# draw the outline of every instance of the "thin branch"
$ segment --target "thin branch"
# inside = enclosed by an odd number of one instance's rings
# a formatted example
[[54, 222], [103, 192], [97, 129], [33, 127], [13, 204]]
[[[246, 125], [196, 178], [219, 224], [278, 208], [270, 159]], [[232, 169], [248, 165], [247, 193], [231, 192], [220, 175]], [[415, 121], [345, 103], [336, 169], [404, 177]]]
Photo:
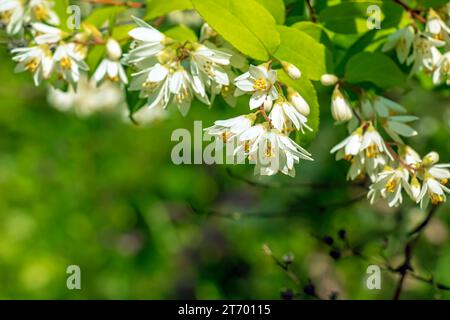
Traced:
[[308, 8], [309, 14], [311, 21], [315, 23], [317, 22], [317, 18], [313, 5], [311, 4], [311, 0], [305, 0], [307, 8]]
[[147, 5], [145, 3], [130, 1], [110, 0], [80, 0], [86, 2], [93, 4], [109, 5], [116, 6], [124, 6], [132, 8], [143, 8]]
[[403, 9], [409, 13], [411, 17], [416, 19], [423, 23], [426, 23], [427, 21], [424, 17], [420, 15], [420, 11], [418, 10], [413, 9], [406, 4], [400, 0], [394, 0], [394, 2], [403, 7]]
[[429, 222], [432, 218], [436, 212], [438, 208], [438, 206], [437, 205], [432, 207], [427, 216], [422, 223], [418, 225], [415, 229], [411, 230], [408, 234], [408, 236], [412, 236], [415, 234], [422, 232], [423, 229], [427, 226]]
[[[437, 210], [438, 206], [433, 206], [424, 221], [414, 229], [407, 234], [414, 237], [409, 241], [407, 243], [404, 250], [405, 255], [405, 259], [402, 265], [395, 269], [400, 275], [399, 281], [398, 281], [394, 295], [394, 300], [399, 300], [403, 289], [404, 282], [407, 276], [413, 269], [411, 265], [412, 256], [416, 245], [424, 230]], [[414, 278], [419, 279], [419, 276]]]

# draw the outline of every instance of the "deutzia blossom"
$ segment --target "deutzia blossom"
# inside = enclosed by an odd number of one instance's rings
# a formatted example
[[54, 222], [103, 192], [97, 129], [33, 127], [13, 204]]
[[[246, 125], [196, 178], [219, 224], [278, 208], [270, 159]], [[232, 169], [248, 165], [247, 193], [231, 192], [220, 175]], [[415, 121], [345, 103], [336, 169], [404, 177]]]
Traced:
[[270, 119], [274, 127], [280, 131], [284, 131], [285, 129], [289, 129], [292, 125], [298, 130], [304, 131], [304, 127], [311, 131], [313, 130], [306, 124], [307, 118], [303, 115], [290, 103], [283, 98], [279, 98], [274, 104], [269, 116]]
[[410, 189], [408, 182], [408, 178], [409, 176], [408, 171], [401, 167], [394, 169], [390, 167], [385, 167], [383, 171], [379, 173], [375, 181], [370, 187], [368, 197], [372, 205], [376, 198], [381, 197], [387, 200], [390, 207], [397, 207], [401, 204], [403, 200], [402, 193], [402, 187], [408, 190]]
[[448, 179], [450, 179], [450, 171], [447, 169], [450, 168], [450, 164], [438, 164], [433, 166], [424, 173], [423, 179], [423, 183], [422, 188], [417, 200], [420, 204], [422, 208], [426, 208], [431, 200], [432, 205], [437, 205], [446, 201], [446, 193], [450, 193], [450, 189], [445, 185], [448, 183]]
[[433, 70], [436, 65], [441, 58], [441, 54], [437, 48], [445, 45], [445, 42], [440, 40], [434, 39], [425, 34], [419, 34], [415, 37], [413, 48], [413, 52], [407, 60], [408, 66], [414, 62], [411, 72], [411, 74], [415, 74], [424, 68], [428, 70]]
[[94, 74], [94, 78], [97, 83], [101, 83], [105, 79], [109, 80], [113, 82], [119, 82], [122, 84], [127, 84], [128, 80], [125, 72], [119, 60], [122, 54], [121, 48], [117, 41], [111, 38], [107, 42], [106, 46], [107, 52], [107, 58], [103, 59], [99, 66]]
[[47, 45], [40, 45], [40, 46], [21, 48], [16, 48], [11, 51], [14, 55], [13, 60], [18, 62], [18, 65], [16, 67], [15, 72], [19, 72], [28, 71], [33, 73], [33, 79], [36, 86], [38, 86], [42, 79], [49, 79], [52, 72], [53, 66], [53, 60], [51, 52]]
[[22, 28], [24, 20], [24, 15], [25, 9], [23, 3], [23, 1], [19, 0], [0, 0], [0, 21], [6, 25], [6, 29], [7, 33], [13, 35], [18, 33]]
[[392, 158], [391, 154], [387, 148], [383, 139], [381, 136], [371, 123], [370, 123], [363, 136], [363, 138], [360, 151], [365, 151], [366, 157], [369, 158], [373, 158], [377, 156], [381, 153], [385, 154]]
[[140, 98], [148, 98], [147, 107], [151, 109], [158, 106], [164, 108], [168, 105], [170, 96], [169, 85], [169, 75], [170, 67], [159, 64], [159, 63], [149, 68], [145, 69], [133, 74], [134, 77], [130, 85], [129, 90], [134, 91], [140, 91]]
[[308, 104], [302, 96], [296, 91], [289, 87], [288, 88], [288, 99], [289, 101], [297, 110], [299, 112], [304, 116], [307, 117], [310, 113], [310, 108]]
[[34, 23], [33, 22], [32, 27], [35, 32], [35, 37], [34, 39], [37, 44], [50, 44], [59, 42], [62, 38], [62, 32], [60, 29], [41, 23]]
[[332, 97], [331, 111], [332, 115], [335, 120], [340, 122], [345, 121], [352, 119], [353, 115], [351, 106], [347, 100], [343, 95], [339, 88], [339, 85], [337, 85], [334, 90]]
[[244, 143], [251, 143], [247, 149], [249, 158], [256, 162], [255, 170], [255, 174], [266, 175], [274, 175], [279, 172], [287, 175], [294, 176], [295, 172], [294, 164], [298, 163], [300, 159], [312, 161], [311, 154], [288, 137], [280, 132], [276, 129], [271, 129], [263, 125], [257, 125], [240, 134], [239, 140]]
[[231, 55], [222, 51], [209, 48], [203, 45], [199, 45], [196, 49], [191, 52], [191, 70], [192, 76], [196, 84], [196, 86], [209, 87], [215, 84], [226, 86], [230, 83], [228, 75], [222, 67], [230, 64]]
[[433, 82], [436, 86], [440, 84], [445, 81], [447, 85], [450, 85], [450, 52], [448, 52], [443, 55], [437, 64], [437, 66], [433, 73]]
[[430, 12], [429, 12], [425, 30], [429, 33], [433, 35], [435, 38], [440, 39], [447, 41], [449, 40], [450, 30], [450, 29], [434, 10], [430, 9]]
[[173, 102], [178, 108], [183, 116], [186, 116], [190, 108], [191, 104], [194, 94], [201, 100], [205, 103], [208, 103], [208, 101], [205, 93], [201, 87], [197, 87], [192, 77], [187, 71], [181, 68], [174, 72], [170, 76], [169, 85], [169, 89], [173, 96]]
[[56, 50], [54, 56], [55, 67], [57, 72], [61, 75], [63, 79], [67, 81], [72, 85], [73, 85], [75, 88], [80, 77], [80, 71], [87, 71], [90, 69], [87, 65], [76, 51], [76, 46], [72, 43], [58, 45]]
[[348, 137], [331, 149], [330, 153], [334, 153], [337, 152], [336, 156], [336, 160], [344, 159], [349, 161], [360, 152], [361, 147], [363, 139], [363, 128], [359, 127]]
[[255, 114], [251, 114], [247, 115], [243, 115], [232, 118], [225, 120], [221, 120], [215, 121], [213, 126], [208, 128], [204, 129], [209, 135], [219, 138], [225, 143], [237, 137], [242, 133], [250, 128], [253, 124], [256, 118]]
[[391, 50], [395, 47], [398, 60], [402, 63], [404, 63], [408, 57], [411, 50], [411, 47], [415, 37], [415, 33], [414, 29], [410, 26], [403, 28], [388, 36], [387, 40], [382, 49], [385, 52]]
[[236, 90], [236, 95], [240, 95], [246, 92], [252, 93], [252, 96], [250, 100], [250, 110], [263, 106], [266, 101], [272, 102], [278, 98], [278, 92], [275, 86], [274, 86], [277, 80], [277, 74], [275, 70], [271, 70], [267, 65], [263, 64], [263, 65], [256, 66], [250, 65], [249, 71], [235, 78], [235, 85], [240, 90]]
[[25, 24], [31, 22], [42, 21], [54, 25], [59, 25], [59, 19], [55, 12], [52, 9], [53, 3], [46, 0], [31, 0], [27, 1], [19, 0], [0, 0], [0, 22], [6, 24], [6, 30], [9, 35], [14, 35], [20, 32]]
[[135, 17], [133, 17], [135, 21], [139, 27], [134, 29], [129, 32], [130, 37], [132, 37], [136, 42], [135, 48], [129, 52], [125, 60], [129, 63], [134, 63], [154, 56], [161, 52], [164, 48], [164, 44], [167, 40], [165, 35], [142, 20]]

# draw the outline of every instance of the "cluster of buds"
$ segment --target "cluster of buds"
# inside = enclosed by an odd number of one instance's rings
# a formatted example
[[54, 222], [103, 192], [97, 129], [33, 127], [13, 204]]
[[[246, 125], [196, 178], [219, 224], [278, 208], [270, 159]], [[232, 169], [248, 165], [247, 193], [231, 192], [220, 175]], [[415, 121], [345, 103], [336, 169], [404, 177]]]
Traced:
[[[233, 154], [242, 154], [255, 164], [255, 174], [266, 175], [273, 175], [279, 172], [291, 176], [295, 175], [295, 165], [301, 159], [312, 161], [311, 154], [288, 136], [294, 131], [312, 130], [307, 123], [307, 117], [311, 111], [308, 104], [300, 94], [292, 88], [284, 85], [278, 81], [277, 72], [271, 68], [271, 62], [256, 66], [250, 65], [249, 71], [235, 78], [234, 83], [236, 87], [235, 95], [251, 94], [249, 105], [250, 110], [257, 110], [252, 113], [225, 120], [216, 121], [213, 126], [204, 130], [210, 135], [216, 137], [216, 141], [225, 144], [232, 144], [234, 149]], [[300, 72], [294, 65], [283, 61], [281, 64], [288, 75], [294, 79], [298, 79]]]

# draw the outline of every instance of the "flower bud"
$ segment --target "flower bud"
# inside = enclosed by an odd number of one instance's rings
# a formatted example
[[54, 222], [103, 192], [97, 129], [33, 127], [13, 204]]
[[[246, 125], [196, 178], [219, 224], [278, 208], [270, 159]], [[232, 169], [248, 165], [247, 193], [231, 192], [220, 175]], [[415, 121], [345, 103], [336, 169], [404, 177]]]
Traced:
[[439, 155], [437, 152], [433, 151], [429, 153], [422, 159], [423, 166], [431, 166], [438, 162], [439, 160]]
[[106, 44], [106, 49], [109, 59], [114, 60], [119, 60], [122, 54], [122, 52], [121, 48], [119, 44], [115, 39], [111, 38], [109, 38]]
[[373, 118], [375, 114], [374, 115], [374, 111], [373, 106], [370, 100], [366, 98], [364, 98], [361, 102], [361, 107], [363, 115], [367, 118]]
[[333, 93], [332, 98], [331, 112], [333, 117], [336, 121], [348, 121], [352, 119], [353, 115], [351, 107], [349, 103], [345, 98], [341, 92], [339, 88], [339, 86], [336, 86]]
[[410, 187], [411, 185], [411, 193], [410, 195], [413, 201], [418, 202], [420, 193], [421, 193], [421, 185], [416, 176], [413, 176], [411, 180]]
[[297, 110], [299, 112], [306, 117], [310, 114], [310, 108], [308, 104], [298, 92], [289, 87], [288, 90], [288, 99], [289, 101]]
[[289, 76], [291, 78], [294, 80], [298, 80], [301, 76], [301, 72], [297, 67], [290, 63], [283, 61], [281, 61], [282, 66], [284, 70]]
[[338, 77], [332, 74], [323, 74], [321, 77], [320, 82], [321, 80], [322, 85], [326, 86], [330, 86], [335, 85], [338, 81]]
[[269, 98], [268, 98], [264, 101], [263, 105], [265, 113], [266, 112], [270, 112], [272, 108], [273, 104], [273, 100]]

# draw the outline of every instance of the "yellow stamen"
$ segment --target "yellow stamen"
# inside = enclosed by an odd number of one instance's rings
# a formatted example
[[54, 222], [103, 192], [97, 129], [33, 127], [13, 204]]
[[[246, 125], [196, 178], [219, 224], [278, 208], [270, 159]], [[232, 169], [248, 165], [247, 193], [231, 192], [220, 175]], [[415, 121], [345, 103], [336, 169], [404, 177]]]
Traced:
[[441, 179], [440, 182], [442, 185], [446, 185], [448, 183], [448, 179], [444, 178], [445, 179]]
[[366, 156], [369, 158], [375, 158], [379, 153], [378, 147], [376, 145], [372, 144], [366, 150]]
[[27, 71], [33, 72], [37, 69], [39, 65], [39, 61], [37, 59], [33, 59], [31, 60], [27, 63], [25, 67]]
[[119, 77], [117, 75], [112, 77], [108, 76], [108, 79], [113, 82], [118, 82], [119, 81]]
[[63, 57], [60, 62], [61, 67], [65, 70], [68, 70], [72, 68], [72, 63], [71, 59], [67, 57]]
[[433, 205], [437, 205], [443, 202], [444, 201], [444, 197], [441, 195], [437, 195], [439, 194], [432, 193], [431, 196], [431, 201]]
[[385, 187], [386, 191], [391, 193], [394, 192], [397, 186], [397, 183], [395, 179], [393, 178], [392, 178], [386, 183]]
[[255, 80], [254, 85], [253, 83], [253, 88], [258, 91], [266, 91], [268, 89], [268, 85], [266, 79], [262, 77], [258, 78], [260, 79]]
[[33, 9], [34, 16], [35, 16], [37, 20], [43, 20], [47, 19], [48, 15], [48, 11], [44, 6], [40, 5], [36, 6]]
[[353, 164], [353, 156], [351, 155], [346, 155], [342, 158], [345, 160], [349, 162], [352, 162]]

